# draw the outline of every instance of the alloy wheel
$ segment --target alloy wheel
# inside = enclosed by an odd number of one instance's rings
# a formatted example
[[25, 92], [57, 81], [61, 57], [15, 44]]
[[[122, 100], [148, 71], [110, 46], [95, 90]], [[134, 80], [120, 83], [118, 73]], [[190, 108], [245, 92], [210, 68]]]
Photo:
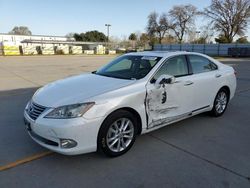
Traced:
[[221, 91], [217, 96], [215, 103], [215, 109], [219, 115], [220, 114], [223, 113], [226, 108], [228, 98], [227, 100], [227, 94], [223, 91]]
[[107, 144], [107, 145], [111, 151], [116, 152], [120, 152], [126, 149], [130, 144], [131, 143], [134, 136], [134, 126], [131, 120], [127, 118], [122, 118], [117, 120], [109, 127], [106, 138]]

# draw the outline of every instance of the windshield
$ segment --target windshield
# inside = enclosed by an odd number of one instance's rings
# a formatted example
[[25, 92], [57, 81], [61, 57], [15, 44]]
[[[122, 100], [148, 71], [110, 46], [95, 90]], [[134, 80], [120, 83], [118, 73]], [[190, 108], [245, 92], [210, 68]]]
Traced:
[[95, 74], [111, 77], [125, 79], [140, 79], [146, 76], [150, 71], [156, 64], [156, 63], [160, 61], [161, 57], [151, 56], [141, 56], [125, 55], [127, 56], [122, 56], [116, 59], [103, 67], [95, 72]]

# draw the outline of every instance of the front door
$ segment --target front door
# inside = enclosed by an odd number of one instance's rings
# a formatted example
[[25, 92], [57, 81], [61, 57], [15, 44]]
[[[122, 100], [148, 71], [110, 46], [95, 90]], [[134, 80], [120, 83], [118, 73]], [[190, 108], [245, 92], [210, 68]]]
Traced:
[[[162, 126], [183, 118], [189, 115], [190, 111], [190, 105], [192, 105], [193, 97], [193, 91], [192, 89], [193, 85], [191, 80], [189, 80], [190, 77], [187, 64], [186, 57], [182, 55], [183, 56], [176, 56], [171, 58], [165, 62], [163, 64], [146, 86], [147, 91], [146, 106], [146, 110], [148, 118], [148, 128], [152, 128], [158, 126]], [[157, 88], [155, 83], [158, 78], [159, 80], [162, 75], [170, 75], [175, 77], [174, 83], [168, 84], [162, 84]]]

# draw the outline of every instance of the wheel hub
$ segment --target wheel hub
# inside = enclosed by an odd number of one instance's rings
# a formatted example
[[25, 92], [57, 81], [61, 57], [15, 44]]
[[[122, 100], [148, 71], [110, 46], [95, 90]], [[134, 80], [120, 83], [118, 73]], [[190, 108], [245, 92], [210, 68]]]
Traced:
[[122, 118], [117, 120], [110, 126], [110, 127], [107, 133], [106, 139], [107, 141], [107, 145], [111, 151], [115, 152], [119, 152], [124, 150], [128, 147], [132, 140], [134, 135], [134, 127], [132, 121], [127, 118]]
[[223, 113], [224, 109], [225, 110], [227, 103], [227, 96], [225, 92], [220, 92], [217, 97], [216, 99], [216, 103], [215, 107], [217, 112], [219, 113]]

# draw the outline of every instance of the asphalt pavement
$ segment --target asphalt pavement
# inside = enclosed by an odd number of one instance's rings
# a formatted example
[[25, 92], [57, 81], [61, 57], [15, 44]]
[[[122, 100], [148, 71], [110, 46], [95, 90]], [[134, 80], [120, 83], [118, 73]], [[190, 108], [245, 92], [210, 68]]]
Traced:
[[49, 152], [32, 141], [27, 134], [23, 121], [23, 110], [27, 101], [31, 98], [36, 89], [49, 82], [69, 76], [95, 70], [103, 64], [114, 58], [114, 56], [30, 56], [26, 57], [0, 57], [0, 188], [25, 187], [102, 187], [135, 187], [139, 188], [150, 187], [235, 187], [250, 187], [250, 77], [250, 59], [222, 59], [223, 63], [233, 66], [237, 72], [237, 89], [235, 97], [230, 103], [227, 110], [223, 116], [218, 118], [211, 117], [207, 114], [201, 114], [147, 134], [139, 136], [131, 150], [124, 155], [116, 158], [108, 158], [96, 153], [85, 154], [76, 156], [66, 156]]

